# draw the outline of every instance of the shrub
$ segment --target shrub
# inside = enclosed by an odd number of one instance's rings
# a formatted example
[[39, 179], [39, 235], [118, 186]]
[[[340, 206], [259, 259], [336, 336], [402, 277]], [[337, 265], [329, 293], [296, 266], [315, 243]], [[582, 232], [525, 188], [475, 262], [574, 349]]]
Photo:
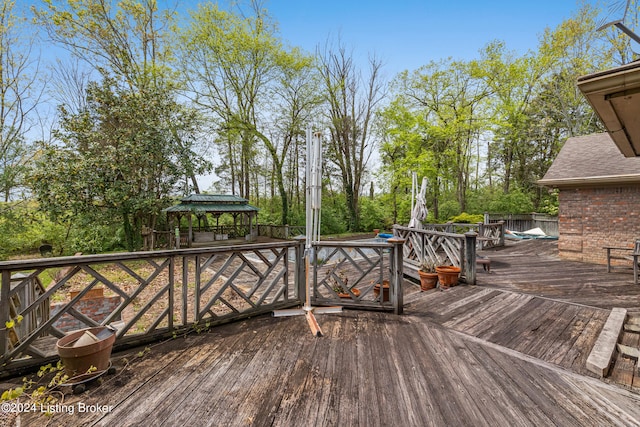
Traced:
[[455, 216], [450, 219], [451, 222], [456, 223], [475, 224], [484, 221], [484, 214], [470, 214], [463, 212], [459, 215]]

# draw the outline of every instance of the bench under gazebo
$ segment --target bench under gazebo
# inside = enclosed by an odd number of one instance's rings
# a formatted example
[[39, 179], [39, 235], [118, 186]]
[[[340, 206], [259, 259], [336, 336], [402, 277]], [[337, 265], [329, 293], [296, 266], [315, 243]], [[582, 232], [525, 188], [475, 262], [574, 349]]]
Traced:
[[[183, 217], [187, 217], [188, 229], [185, 236], [180, 228], [181, 243], [189, 247], [220, 241], [241, 238], [251, 242], [257, 238], [257, 216], [259, 209], [249, 204], [247, 199], [234, 195], [208, 194], [193, 194], [185, 198], [177, 205], [164, 209], [171, 231], [180, 226]], [[224, 224], [220, 226], [220, 217], [225, 214], [233, 216], [233, 225]], [[215, 225], [212, 224], [215, 219]]]

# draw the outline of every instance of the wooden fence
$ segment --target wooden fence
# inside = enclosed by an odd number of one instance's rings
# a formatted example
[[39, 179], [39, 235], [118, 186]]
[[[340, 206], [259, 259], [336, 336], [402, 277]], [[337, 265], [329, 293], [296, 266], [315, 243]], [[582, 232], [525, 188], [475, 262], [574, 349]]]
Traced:
[[304, 226], [276, 225], [260, 224], [258, 226], [258, 235], [272, 238], [287, 239], [292, 239], [298, 236], [302, 236], [306, 234], [306, 227]]
[[[203, 328], [302, 304], [305, 300], [307, 287], [304, 264], [304, 241], [299, 240], [284, 242], [218, 247], [53, 258], [0, 262], [0, 355], [2, 362], [0, 377], [14, 375], [26, 367], [37, 367], [57, 359], [55, 342], [66, 334], [63, 324], [82, 325], [74, 329], [107, 325], [117, 328], [115, 349], [150, 342], [194, 329]], [[311, 276], [315, 281], [312, 297], [315, 304], [336, 304], [402, 312], [402, 262], [400, 246], [388, 243], [366, 242], [316, 244], [324, 259]], [[361, 289], [359, 296], [346, 300], [327, 290], [328, 283], [348, 268], [352, 271], [344, 283], [350, 290]], [[373, 281], [389, 280], [392, 298], [388, 301], [373, 296]], [[100, 313], [95, 308], [100, 298], [109, 299], [108, 310]], [[93, 295], [95, 290], [100, 290], [99, 297]]]
[[558, 217], [545, 214], [536, 213], [526, 214], [490, 214], [486, 213], [484, 220], [485, 224], [490, 223], [496, 223], [502, 220], [505, 224], [505, 228], [508, 230], [521, 232], [535, 228], [539, 228], [546, 234], [550, 236], [559, 236]]

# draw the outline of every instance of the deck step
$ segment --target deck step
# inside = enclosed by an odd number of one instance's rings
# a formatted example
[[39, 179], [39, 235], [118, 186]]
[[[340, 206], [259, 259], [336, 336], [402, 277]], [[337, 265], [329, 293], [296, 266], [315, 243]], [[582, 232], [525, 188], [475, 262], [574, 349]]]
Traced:
[[623, 308], [613, 308], [587, 360], [586, 365], [586, 369], [602, 377], [607, 375], [615, 351], [619, 336], [623, 328], [627, 313], [627, 310]]

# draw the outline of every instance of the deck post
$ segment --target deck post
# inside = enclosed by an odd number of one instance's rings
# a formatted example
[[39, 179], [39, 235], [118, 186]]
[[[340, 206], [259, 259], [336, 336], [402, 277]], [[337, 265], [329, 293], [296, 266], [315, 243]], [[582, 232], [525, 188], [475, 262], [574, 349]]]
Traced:
[[391, 263], [391, 280], [392, 286], [390, 298], [394, 306], [394, 313], [398, 315], [403, 314], [403, 291], [402, 287], [403, 279], [403, 262], [404, 258], [403, 253], [403, 247], [405, 239], [393, 237], [387, 240], [387, 242], [393, 245]]
[[478, 233], [471, 231], [465, 233], [465, 250], [464, 265], [462, 266], [466, 279], [467, 284], [476, 285], [476, 245]]
[[305, 271], [305, 263], [304, 259], [305, 251], [306, 236], [302, 236], [295, 239], [297, 243], [295, 247], [295, 264], [294, 285], [297, 290], [297, 296], [302, 305], [306, 300], [307, 287]]
[[[182, 260], [182, 282], [181, 286], [182, 290], [182, 321], [181, 326], [186, 326], [188, 322], [187, 323], [188, 313], [188, 282], [189, 278], [188, 269], [188, 257], [183, 255]], [[194, 278], [194, 284], [195, 282], [195, 276]]]
[[498, 246], [505, 246], [505, 228], [506, 228], [504, 219], [499, 221], [500, 227], [500, 234]]
[[0, 294], [0, 304], [2, 309], [0, 309], [0, 354], [3, 359], [7, 352], [7, 329], [5, 325], [10, 319], [10, 310], [9, 297], [11, 286], [11, 270], [6, 269], [2, 270]]

